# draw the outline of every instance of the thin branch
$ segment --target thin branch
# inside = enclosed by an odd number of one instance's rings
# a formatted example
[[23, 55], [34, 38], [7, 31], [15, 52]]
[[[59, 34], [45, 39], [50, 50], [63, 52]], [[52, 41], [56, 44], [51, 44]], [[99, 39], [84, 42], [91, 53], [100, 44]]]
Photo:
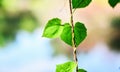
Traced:
[[71, 20], [72, 27], [74, 27], [73, 17], [72, 8], [71, 0], [69, 0], [69, 4], [70, 10], [71, 18], [70, 22]]
[[71, 17], [70, 18], [70, 22], [72, 26], [72, 43], [73, 51], [74, 61], [75, 61], [77, 65], [76, 68], [76, 72], [78, 72], [78, 63], [77, 54], [75, 41], [74, 31], [74, 27], [73, 16], [72, 8], [72, 4], [71, 0], [69, 0], [69, 4]]

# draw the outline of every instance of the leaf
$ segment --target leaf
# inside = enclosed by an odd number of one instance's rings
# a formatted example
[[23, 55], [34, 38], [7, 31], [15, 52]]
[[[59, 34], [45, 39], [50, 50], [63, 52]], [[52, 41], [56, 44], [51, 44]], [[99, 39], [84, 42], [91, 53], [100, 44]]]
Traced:
[[110, 0], [107, 2], [111, 5], [110, 6], [114, 8], [120, 1], [120, 0]]
[[76, 46], [77, 46], [86, 38], [87, 34], [87, 30], [83, 23], [77, 22], [75, 25], [74, 29], [75, 39]]
[[72, 29], [69, 23], [65, 23], [67, 24], [64, 24], [64, 28], [62, 33], [60, 37], [61, 37], [61, 41], [62, 40], [69, 45], [72, 46]]
[[73, 9], [76, 8], [83, 8], [89, 5], [92, 0], [72, 0], [72, 3]]
[[76, 66], [76, 63], [74, 62], [65, 62], [67, 63], [57, 65], [56, 68], [56, 72], [73, 72]]
[[[74, 33], [76, 46], [77, 46], [84, 40], [87, 35], [87, 30], [85, 26], [83, 26], [85, 25], [79, 22], [78, 21], [75, 25], [74, 29]], [[69, 45], [72, 46], [72, 28], [69, 23], [66, 23], [64, 26], [64, 28], [62, 33], [60, 37], [61, 37], [61, 41], [62, 40]]]
[[79, 69], [78, 72], [87, 72], [87, 71], [83, 69]]
[[49, 20], [45, 28], [43, 33], [43, 37], [52, 38], [56, 38], [60, 36], [62, 32], [64, 27], [61, 25], [61, 20], [57, 18], [52, 18], [54, 19]]

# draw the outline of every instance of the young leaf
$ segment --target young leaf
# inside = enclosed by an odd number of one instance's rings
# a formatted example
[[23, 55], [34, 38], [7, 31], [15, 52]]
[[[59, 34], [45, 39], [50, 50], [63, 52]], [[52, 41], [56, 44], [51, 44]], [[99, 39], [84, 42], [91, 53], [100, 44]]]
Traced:
[[87, 34], [87, 30], [85, 26], [83, 26], [85, 25], [79, 22], [78, 21], [75, 25], [74, 29], [75, 39], [76, 46], [77, 46], [86, 38]]
[[67, 24], [64, 24], [64, 28], [62, 33], [60, 37], [61, 37], [61, 41], [62, 40], [69, 45], [72, 46], [72, 29], [69, 23], [65, 23]]
[[72, 0], [72, 4], [73, 8], [83, 8], [89, 5], [92, 0]]
[[76, 63], [74, 62], [65, 62], [67, 63], [57, 65], [56, 68], [56, 72], [73, 72], [76, 66]]
[[79, 69], [78, 72], [87, 72], [87, 71], [83, 69]]
[[56, 38], [60, 36], [62, 32], [64, 27], [61, 25], [61, 20], [57, 18], [52, 18], [54, 19], [49, 20], [45, 28], [43, 33], [43, 37], [52, 38]]
[[110, 6], [114, 8], [120, 1], [120, 0], [110, 0], [107, 2], [111, 5]]

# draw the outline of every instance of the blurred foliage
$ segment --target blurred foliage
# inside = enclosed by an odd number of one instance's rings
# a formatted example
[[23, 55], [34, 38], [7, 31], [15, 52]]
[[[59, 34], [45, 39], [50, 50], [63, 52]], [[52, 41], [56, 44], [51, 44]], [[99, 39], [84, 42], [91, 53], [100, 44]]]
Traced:
[[111, 24], [111, 30], [109, 42], [109, 45], [111, 49], [116, 51], [119, 52], [120, 50], [120, 17], [116, 17], [112, 19]]
[[[28, 10], [18, 11], [16, 13], [12, 13], [8, 11], [5, 9], [5, 5], [3, 4], [4, 2], [4, 0], [0, 0], [0, 46], [4, 46], [7, 45], [5, 44], [14, 40], [16, 35], [18, 31], [23, 30], [30, 32], [33, 32], [38, 26], [38, 22], [34, 15], [33, 15], [31, 11]], [[7, 3], [9, 3], [8, 1]]]
[[111, 24], [112, 28], [113, 28], [119, 31], [120, 29], [120, 17], [116, 17], [112, 20]]

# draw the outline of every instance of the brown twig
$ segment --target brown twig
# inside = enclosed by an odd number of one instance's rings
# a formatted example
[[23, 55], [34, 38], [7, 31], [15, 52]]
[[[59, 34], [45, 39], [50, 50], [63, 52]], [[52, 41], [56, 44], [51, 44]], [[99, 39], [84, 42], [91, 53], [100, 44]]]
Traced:
[[71, 14], [70, 18], [70, 22], [72, 26], [72, 43], [73, 51], [74, 61], [75, 61], [77, 66], [76, 67], [76, 72], [78, 72], [78, 63], [77, 54], [75, 41], [74, 31], [74, 27], [73, 16], [72, 8], [72, 4], [71, 0], [69, 0], [70, 13]]

